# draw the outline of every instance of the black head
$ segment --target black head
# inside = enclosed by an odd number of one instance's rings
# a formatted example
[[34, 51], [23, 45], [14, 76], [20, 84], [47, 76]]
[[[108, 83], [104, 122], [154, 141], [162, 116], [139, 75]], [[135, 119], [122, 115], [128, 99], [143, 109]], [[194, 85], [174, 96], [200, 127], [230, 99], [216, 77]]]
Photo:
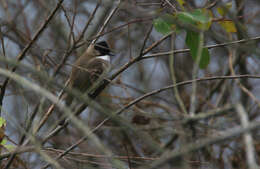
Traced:
[[101, 55], [111, 55], [111, 52], [109, 47], [106, 41], [102, 41], [97, 43], [94, 45], [95, 50], [99, 51]]

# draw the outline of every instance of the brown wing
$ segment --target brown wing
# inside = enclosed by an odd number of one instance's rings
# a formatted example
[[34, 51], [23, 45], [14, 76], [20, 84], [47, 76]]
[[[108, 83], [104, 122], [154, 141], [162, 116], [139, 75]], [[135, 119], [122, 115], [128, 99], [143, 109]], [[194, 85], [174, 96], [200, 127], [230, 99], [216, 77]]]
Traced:
[[[97, 58], [93, 58], [86, 64], [82, 64], [85, 62], [77, 62], [75, 63], [75, 67], [72, 68], [72, 71], [70, 76], [70, 80], [69, 87], [76, 89], [82, 92], [86, 92], [89, 87], [94, 83], [105, 70], [109, 68], [109, 62], [102, 59]], [[66, 104], [69, 105], [70, 105], [72, 101], [72, 97], [68, 96], [66, 100]]]
[[[79, 66], [74, 66], [72, 70], [70, 76], [70, 81], [68, 87], [71, 88], [76, 89], [82, 92], [85, 92], [89, 86], [91, 86], [90, 74], [87, 70], [86, 68]], [[66, 105], [70, 105], [72, 103], [73, 97], [70, 95], [69, 94], [66, 98]]]
[[86, 69], [88, 69], [90, 74], [91, 74], [90, 78], [92, 85], [99, 77], [99, 76], [107, 70], [108, 70], [109, 66], [109, 62], [105, 60], [97, 58], [93, 58], [95, 59], [91, 59], [88, 64], [88, 68]]

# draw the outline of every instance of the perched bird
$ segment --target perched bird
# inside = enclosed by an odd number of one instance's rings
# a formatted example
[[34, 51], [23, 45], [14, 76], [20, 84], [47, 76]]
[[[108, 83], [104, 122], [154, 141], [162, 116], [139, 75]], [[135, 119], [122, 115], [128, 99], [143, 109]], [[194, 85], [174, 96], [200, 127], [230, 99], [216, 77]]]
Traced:
[[[110, 56], [113, 56], [108, 45], [106, 41], [102, 41], [95, 44], [91, 44], [87, 49], [84, 54], [79, 57], [75, 62], [73, 65], [71, 73], [69, 79], [68, 87], [71, 88], [76, 89], [83, 93], [87, 91], [96, 81], [100, 76], [103, 73], [107, 71], [110, 67]], [[65, 97], [65, 101], [67, 106], [71, 105], [71, 104], [73, 100], [73, 96], [69, 95]]]

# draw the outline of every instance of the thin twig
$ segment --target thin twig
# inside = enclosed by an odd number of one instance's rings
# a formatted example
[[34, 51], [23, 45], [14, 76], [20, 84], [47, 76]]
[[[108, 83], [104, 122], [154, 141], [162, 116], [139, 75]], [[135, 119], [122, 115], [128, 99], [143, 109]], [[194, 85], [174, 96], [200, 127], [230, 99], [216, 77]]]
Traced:
[[185, 124], [195, 122], [200, 120], [204, 120], [210, 118], [222, 115], [228, 111], [229, 110], [233, 109], [234, 106], [228, 104], [221, 108], [217, 108], [212, 110], [208, 110], [207, 112], [200, 112], [194, 116], [193, 117], [189, 116], [181, 121], [183, 122], [181, 123]]
[[[222, 47], [231, 45], [239, 43], [243, 43], [251, 41], [260, 40], [260, 36], [257, 36], [257, 37], [246, 39], [239, 40], [230, 42], [220, 43], [222, 44], [209, 45], [203, 46], [203, 48], [207, 48], [209, 49], [218, 47]], [[185, 53], [190, 52], [190, 49], [181, 49], [172, 51], [158, 53], [147, 55], [142, 57], [142, 60], [145, 59], [153, 58], [154, 57], [168, 55], [172, 53], [176, 54], [179, 53]]]
[[[215, 80], [228, 79], [247, 78], [260, 78], [260, 76], [254, 75], [238, 75], [236, 76], [222, 76], [208, 77], [197, 79], [181, 82], [177, 83], [174, 85], [172, 85], [159, 89], [146, 94], [132, 101], [128, 104], [115, 113], [117, 115], [121, 114], [124, 111], [133, 105], [142, 100], [150, 96], [158, 93], [172, 88], [176, 86], [181, 86], [185, 85], [190, 84], [194, 81], [199, 82]], [[77, 147], [80, 144], [85, 141], [88, 137], [89, 136], [84, 136], [77, 142], [67, 149], [66, 149], [64, 153], [60, 154], [57, 158], [57, 159], [60, 158], [65, 155], [70, 151]], [[90, 131], [93, 133], [95, 132], [108, 121], [112, 118], [110, 117], [108, 117], [100, 123], [94, 128]], [[45, 138], [43, 142], [45, 142], [50, 138], [59, 132], [63, 128], [60, 126], [57, 128]], [[84, 110], [84, 107], [81, 107], [81, 110]], [[195, 119], [195, 116], [194, 117]]]
[[[116, 7], [112, 10], [110, 14], [107, 18], [105, 22], [100, 30], [101, 31], [97, 34], [101, 34], [104, 30], [107, 25], [111, 19], [112, 17], [118, 9], [121, 3], [121, 0], [119, 0], [119, 1]], [[86, 29], [88, 26], [90, 22], [93, 18], [93, 17], [95, 14], [100, 4], [100, 1], [99, 1], [95, 9], [92, 14], [92, 18], [91, 16], [87, 24], [83, 30], [83, 31], [78, 41], [75, 41], [78, 42], [79, 42], [80, 39], [84, 37], [83, 36], [87, 29]], [[59, 126], [50, 133], [49, 136], [56, 133], [57, 132], [58, 132], [62, 129], [68, 125], [68, 121], [66, 122], [61, 126]], [[94, 42], [92, 43], [96, 42], [97, 39], [96, 39], [92, 41]], [[76, 46], [76, 43], [75, 44], [75, 46], [73, 46], [74, 49]], [[52, 113], [53, 109], [53, 107], [51, 111]], [[55, 105], [51, 106], [54, 107], [54, 106]]]
[[[113, 155], [113, 153], [102, 144], [98, 137], [94, 135], [91, 131], [88, 126], [84, 125], [86, 124], [72, 114], [74, 113], [65, 105], [61, 102], [60, 102], [59, 98], [45, 89], [36, 84], [30, 82], [24, 78], [14, 73], [0, 68], [0, 74], [1, 74], [8, 77], [17, 83], [25, 87], [26, 88], [30, 89], [46, 98], [55, 103], [56, 103], [57, 107], [61, 109], [70, 119], [73, 125], [74, 125], [83, 132], [85, 136], [88, 136], [98, 148], [99, 150], [107, 155]], [[47, 159], [47, 157], [40, 151], [39, 150], [40, 145], [37, 144], [36, 148], [39, 152], [49, 163], [53, 164], [57, 164], [57, 162], [56, 162], [51, 159]], [[116, 162], [111, 162], [116, 166], [114, 167], [123, 168], [123, 164], [119, 161], [117, 160]], [[35, 142], [35, 140], [32, 141]]]
[[[63, 153], [59, 155], [56, 159], [62, 158], [62, 157], [75, 148], [89, 137], [87, 136], [85, 136], [81, 139], [75, 144], [70, 147]], [[59, 126], [46, 137], [43, 142], [45, 142], [50, 138], [55, 135], [65, 127], [68, 125], [68, 121], [67, 120], [63, 126]], [[143, 45], [140, 52], [139, 56], [138, 56], [132, 60], [137, 61], [141, 56], [142, 58], [142, 55], [145, 45], [150, 34], [152, 30], [153, 26], [152, 25], [146, 35]], [[77, 115], [84, 110], [87, 106], [88, 105], [82, 105], [78, 110], [76, 114]], [[105, 119], [103, 122], [102, 122], [97, 126], [93, 129], [90, 131], [92, 132], [96, 130], [102, 126], [106, 121]], [[41, 169], [44, 169], [48, 167], [48, 163], [47, 165], [46, 165]]]
[[35, 151], [35, 146], [25, 146], [27, 147], [21, 146], [23, 147], [18, 147], [14, 150], [11, 150], [11, 152], [5, 152], [4, 154], [4, 152], [0, 154], [0, 161], [10, 157], [11, 156], [13, 155], [11, 154], [17, 154], [15, 155], [27, 152], [31, 152]]
[[[77, 45], [82, 39], [83, 38], [86, 31], [91, 22], [95, 15], [97, 10], [98, 9], [100, 5], [100, 1], [98, 1], [98, 2], [88, 21], [83, 29], [83, 30], [79, 37], [73, 44], [71, 48], [65, 53], [61, 62], [54, 71], [53, 77], [54, 76], [59, 72], [59, 71], [66, 61], [68, 57], [73, 51]], [[49, 117], [52, 113], [55, 107], [55, 106], [54, 102], [48, 109], [46, 113], [44, 113], [44, 117], [41, 120], [38, 126], [35, 128], [34, 133], [35, 135], [38, 132], [48, 119]], [[64, 92], [65, 91], [61, 91], [59, 98], [61, 98]], [[68, 85], [69, 81], [68, 79], [65, 84], [65, 88]], [[28, 142], [28, 139], [26, 143], [25, 141], [25, 146]]]
[[[197, 49], [195, 64], [193, 65], [192, 78], [192, 79], [196, 79], [198, 75], [200, 60], [201, 62], [203, 48], [204, 38], [204, 32], [200, 32], [199, 34], [199, 38], [198, 51]], [[189, 114], [190, 116], [194, 116], [195, 114], [197, 101], [196, 103], [197, 86], [197, 85], [196, 81], [193, 82], [192, 83], [192, 90], [190, 100], [190, 105]]]
[[[59, 1], [54, 9], [51, 13], [46, 19], [44, 22], [36, 32], [33, 37], [32, 39], [26, 46], [19, 54], [17, 57], [17, 61], [20, 61], [24, 59], [25, 55], [27, 52], [31, 47], [38, 39], [40, 35], [47, 27], [47, 26], [54, 16], [60, 7], [64, 0], [59, 0]], [[1, 88], [0, 99], [0, 106], [1, 104], [2, 105], [3, 100], [5, 93], [7, 85], [9, 81], [9, 78], [6, 78]], [[15, 71], [17, 67], [16, 66], [11, 69], [12, 73], [13, 72]], [[1, 105], [0, 107], [0, 111], [1, 109]]]
[[[38, 111], [39, 105], [37, 105], [34, 109], [34, 110], [31, 116], [30, 117], [29, 121], [26, 127], [25, 131], [21, 137], [20, 141], [19, 142], [18, 146], [21, 146], [26, 137], [26, 132], [27, 134], [30, 129], [32, 125], [32, 123], [34, 119], [34, 118], [36, 115]], [[8, 169], [11, 165], [12, 161], [15, 159], [16, 155], [15, 151], [14, 153], [12, 153], [7, 163], [8, 164], [6, 164], [4, 169]]]
[[172, 4], [167, 0], [164, 1], [167, 3], [170, 7], [171, 5], [171, 7], [174, 11], [176, 14], [178, 12], [175, 6]]
[[[243, 92], [249, 96], [253, 101], [257, 103], [258, 107], [260, 107], [260, 102], [255, 95], [246, 88], [239, 80], [240, 79], [236, 79], [236, 82]], [[233, 55], [236, 55], [236, 50], [230, 50], [229, 53], [229, 67], [231, 74], [231, 75], [235, 75], [235, 71], [232, 62], [233, 64]]]
[[141, 96], [132, 101], [122, 108], [115, 113], [117, 114], [121, 114], [121, 113], [135, 104], [148, 97], [152, 95], [157, 94], [161, 92], [172, 88], [176, 86], [181, 86], [185, 85], [190, 84], [193, 82], [201, 82], [206, 81], [230, 79], [234, 79], [249, 78], [255, 78], [259, 79], [260, 77], [260, 75], [237, 75], [235, 76], [221, 76], [207, 77], [195, 79], [190, 80], [177, 83], [174, 85], [170, 85], [163, 88], [158, 89]]
[[[74, 155], [79, 156], [88, 157], [103, 158], [107, 159], [111, 158], [124, 159], [128, 159], [128, 158], [136, 160], [156, 160], [160, 158], [156, 157], [150, 157], [134, 156], [113, 156], [113, 157], [105, 155], [97, 154], [85, 153], [81, 152], [83, 153], [77, 152], [70, 152], [67, 154], [71, 155], [76, 156]], [[59, 153], [63, 153], [64, 151], [65, 150], [50, 148], [46, 148], [42, 149], [45, 151], [49, 151]]]
[[[256, 157], [255, 152], [254, 146], [253, 139], [251, 132], [248, 132], [243, 134], [245, 146], [246, 148], [246, 153], [247, 161], [249, 168], [250, 169], [259, 169], [258, 165], [257, 165], [255, 157]], [[239, 103], [235, 108], [238, 113], [239, 117], [240, 117], [241, 125], [243, 128], [247, 128], [249, 126], [250, 122], [248, 118], [248, 114], [245, 110], [243, 106]]]
[[[126, 26], [128, 26], [134, 23], [145, 22], [152, 21], [153, 18], [149, 17], [151, 18], [144, 18], [136, 19], [129, 21], [126, 23], [113, 28], [105, 32], [101, 33], [100, 34], [93, 37], [91, 37], [91, 40], [95, 39], [110, 33], [120, 29]], [[82, 44], [79, 44], [80, 47]]]
[[172, 152], [166, 151], [162, 156], [161, 154], [160, 159], [150, 164], [149, 167], [143, 167], [143, 169], [154, 169], [158, 168], [162, 165], [167, 163], [168, 162], [173, 162], [178, 160], [184, 155], [191, 152], [197, 151], [207, 146], [218, 144], [219, 144], [233, 138], [233, 137], [238, 136], [247, 132], [260, 128], [260, 123], [258, 122], [251, 122], [248, 126], [244, 128], [242, 127], [235, 127], [230, 129], [219, 136], [215, 136], [211, 138], [203, 139], [199, 140], [195, 143], [191, 143], [186, 145], [185, 146], [183, 149], [176, 151], [170, 151]]
[[[65, 17], [70, 28], [69, 39], [68, 47], [71, 43], [70, 42], [72, 37], [73, 42], [74, 44], [75, 40], [75, 36], [73, 31], [74, 25], [73, 23], [75, 22], [71, 23], [68, 15], [66, 10], [62, 4], [61, 8], [64, 13]], [[74, 13], [73, 17], [73, 19], [75, 15]]]
[[97, 35], [98, 38], [96, 38], [91, 42], [92, 44], [96, 43], [96, 42], [98, 39], [100, 34], [102, 34], [104, 30], [113, 16], [117, 11], [118, 10], [120, 5], [121, 5], [121, 0], [118, 0], [118, 3], [115, 8], [111, 11], [109, 15], [106, 19], [100, 30]]
[[[41, 150], [40, 141], [33, 135], [29, 132], [27, 131], [25, 131], [30, 129], [30, 123], [25, 129], [19, 124], [17, 124], [18, 129], [22, 132], [22, 134], [27, 136], [33, 144], [33, 149], [32, 149], [28, 151], [33, 151], [37, 153], [42, 156], [45, 161], [50, 163], [58, 169], [63, 169], [58, 162], [53, 160], [48, 154], [42, 151]], [[13, 72], [3, 69], [0, 68], [0, 74], [2, 74], [17, 82], [19, 81], [19, 84], [23, 85], [29, 88], [31, 87], [35, 90], [39, 87], [29, 83], [28, 84], [28, 80], [24, 80], [24, 78], [20, 76]], [[21, 141], [20, 139], [19, 145], [15, 147], [15, 150], [9, 155], [10, 159], [15, 159], [15, 155], [17, 155], [18, 150], [22, 149], [20, 147], [22, 139]], [[4, 113], [8, 116], [9, 116], [9, 121], [11, 124], [15, 123], [15, 121], [14, 119], [10, 117], [7, 112]], [[11, 160], [8, 160], [8, 161], [5, 167], [3, 168], [5, 169], [9, 168], [11, 165]], [[35, 110], [31, 118], [38, 112]]]
[[62, 57], [62, 61], [59, 64], [55, 69], [53, 75], [54, 76], [56, 76], [62, 67], [65, 63], [69, 56], [71, 54], [78, 44], [82, 39], [83, 38], [86, 31], [94, 17], [100, 5], [100, 0], [99, 0], [94, 10], [90, 16], [88, 21], [83, 29], [83, 30], [79, 37], [71, 47], [71, 48], [66, 51]]
[[[37, 31], [33, 37], [32, 39], [20, 53], [17, 57], [17, 61], [19, 62], [20, 61], [24, 58], [26, 53], [37, 40], [42, 32], [45, 30], [48, 24], [52, 19], [58, 10], [61, 6], [63, 2], [63, 0], [60, 0], [57, 4], [53, 11], [51, 13], [47, 18], [45, 21]], [[0, 100], [0, 113], [1, 111], [2, 103], [5, 93], [7, 85], [10, 79], [11, 78], [7, 77], [4, 82], [3, 86], [1, 87]], [[15, 158], [15, 154], [13, 154], [7, 163], [4, 168], [7, 169], [11, 166], [12, 163]], [[15, 71], [17, 67], [16, 66], [11, 69], [11, 72], [15, 72]]]
[[[180, 108], [183, 113], [188, 114], [187, 110], [179, 93], [178, 87], [177, 86], [173, 88], [173, 94], [175, 97]], [[175, 67], [174, 63], [175, 65], [174, 59], [175, 61], [175, 57], [174, 53], [171, 53], [169, 57], [169, 64], [171, 77], [173, 84], [176, 84], [177, 80], [176, 79], [175, 72], [175, 68], [173, 67]], [[171, 48], [173, 52], [174, 47], [175, 43], [174, 45], [174, 37], [176, 36], [172, 35], [171, 42]]]

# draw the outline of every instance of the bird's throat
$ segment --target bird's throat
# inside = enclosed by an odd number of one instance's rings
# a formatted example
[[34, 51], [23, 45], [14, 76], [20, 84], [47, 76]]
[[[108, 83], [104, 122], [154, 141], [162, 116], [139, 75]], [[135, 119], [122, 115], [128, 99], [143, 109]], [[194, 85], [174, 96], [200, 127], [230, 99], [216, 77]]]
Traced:
[[110, 56], [108, 55], [104, 55], [102, 56], [98, 56], [97, 58], [105, 60], [109, 62], [110, 62]]

